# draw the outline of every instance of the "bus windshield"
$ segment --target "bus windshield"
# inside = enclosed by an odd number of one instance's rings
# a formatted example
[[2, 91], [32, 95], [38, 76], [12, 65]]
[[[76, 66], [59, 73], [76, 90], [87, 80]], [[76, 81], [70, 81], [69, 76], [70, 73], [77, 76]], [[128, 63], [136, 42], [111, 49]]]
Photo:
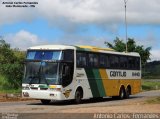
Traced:
[[62, 51], [57, 51], [47, 50], [49, 51], [45, 50], [47, 51], [43, 50], [28, 50], [27, 55], [26, 59], [27, 58], [29, 60], [61, 60], [62, 58]]
[[26, 62], [25, 73], [23, 81], [23, 83], [32, 84], [46, 84], [51, 85], [53, 84], [57, 84], [61, 83], [59, 81], [59, 72], [58, 68], [59, 70], [58, 66], [59, 68], [59, 63], [47, 62]]

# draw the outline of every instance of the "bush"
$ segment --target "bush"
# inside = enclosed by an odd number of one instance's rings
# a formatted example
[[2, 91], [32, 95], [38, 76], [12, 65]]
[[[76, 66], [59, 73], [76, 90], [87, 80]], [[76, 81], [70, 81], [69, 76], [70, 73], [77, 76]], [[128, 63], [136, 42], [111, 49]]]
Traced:
[[1, 75], [0, 76], [0, 90], [7, 90], [10, 86], [10, 85], [7, 78], [5, 76]]
[[15, 64], [2, 64], [0, 70], [2, 71], [0, 71], [7, 79], [10, 84], [10, 88], [16, 88], [16, 89], [20, 87], [21, 85], [21, 81], [23, 77], [23, 65], [22, 65], [18, 63], [13, 63]]
[[18, 50], [20, 49], [11, 49], [9, 44], [7, 44], [4, 40], [0, 40], [0, 73], [1, 83], [4, 85], [0, 87], [3, 88], [3, 89], [7, 87], [10, 88], [14, 89], [18, 89], [21, 85], [21, 83], [23, 76], [23, 64], [22, 62], [24, 61], [25, 53], [21, 51]]

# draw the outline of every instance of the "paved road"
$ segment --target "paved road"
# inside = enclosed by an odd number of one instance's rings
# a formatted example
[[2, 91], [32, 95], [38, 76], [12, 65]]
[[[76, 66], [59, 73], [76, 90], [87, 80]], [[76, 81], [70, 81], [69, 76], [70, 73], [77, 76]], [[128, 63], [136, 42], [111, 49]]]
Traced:
[[113, 100], [110, 98], [106, 98], [102, 100], [96, 101], [98, 100], [84, 100], [82, 104], [77, 105], [73, 103], [68, 101], [66, 102], [53, 102], [49, 105], [42, 105], [39, 100], [30, 101], [14, 102], [0, 102], [0, 113], [54, 113], [54, 112], [56, 113], [60, 111], [61, 110], [69, 109], [73, 109], [87, 107], [102, 107], [107, 106], [122, 105], [138, 101], [144, 100], [144, 98], [155, 96], [160, 96], [160, 90], [155, 90], [157, 91], [152, 91], [142, 92], [136, 95], [130, 97], [130, 99], [120, 100]]

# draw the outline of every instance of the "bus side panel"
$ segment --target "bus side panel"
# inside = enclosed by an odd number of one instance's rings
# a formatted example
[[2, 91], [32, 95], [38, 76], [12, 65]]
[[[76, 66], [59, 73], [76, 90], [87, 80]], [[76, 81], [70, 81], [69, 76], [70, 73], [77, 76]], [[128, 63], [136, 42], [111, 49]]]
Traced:
[[106, 96], [105, 89], [103, 83], [104, 85], [102, 78], [101, 77], [101, 73], [100, 75], [99, 69], [91, 69], [87, 68], [85, 69], [87, 76], [90, 86], [93, 96], [94, 97], [105, 97]]
[[108, 77], [106, 70], [107, 69], [100, 69], [100, 71], [99, 69], [102, 80], [105, 91], [105, 96], [110, 96], [117, 95], [118, 91], [117, 90], [118, 86], [119, 88], [118, 84], [117, 86], [118, 82], [117, 80], [109, 80]]
[[90, 84], [88, 80], [86, 72], [84, 68], [77, 68], [76, 73], [76, 79], [75, 79], [73, 84], [74, 86], [73, 87], [77, 89], [74, 90], [78, 89], [76, 87], [80, 87], [78, 86], [82, 87], [83, 91], [83, 99], [85, 99], [93, 97], [93, 93], [92, 93]]

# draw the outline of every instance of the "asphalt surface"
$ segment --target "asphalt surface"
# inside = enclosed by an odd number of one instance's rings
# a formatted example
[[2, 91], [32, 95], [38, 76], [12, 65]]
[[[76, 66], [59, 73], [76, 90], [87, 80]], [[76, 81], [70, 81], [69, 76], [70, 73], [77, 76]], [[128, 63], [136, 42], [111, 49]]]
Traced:
[[160, 96], [160, 90], [154, 90], [156, 91], [152, 91], [142, 92], [136, 95], [131, 96], [129, 99], [119, 100], [114, 100], [111, 98], [106, 98], [98, 100], [94, 99], [90, 100], [83, 100], [82, 104], [75, 104], [71, 101], [54, 101], [52, 102], [48, 105], [42, 105], [40, 101], [38, 100], [14, 102], [0, 102], [0, 113], [57, 113], [61, 110], [78, 108], [93, 107], [101, 107], [108, 106], [121, 105], [128, 104], [128, 102], [132, 102], [144, 100], [144, 98], [158, 96]]

